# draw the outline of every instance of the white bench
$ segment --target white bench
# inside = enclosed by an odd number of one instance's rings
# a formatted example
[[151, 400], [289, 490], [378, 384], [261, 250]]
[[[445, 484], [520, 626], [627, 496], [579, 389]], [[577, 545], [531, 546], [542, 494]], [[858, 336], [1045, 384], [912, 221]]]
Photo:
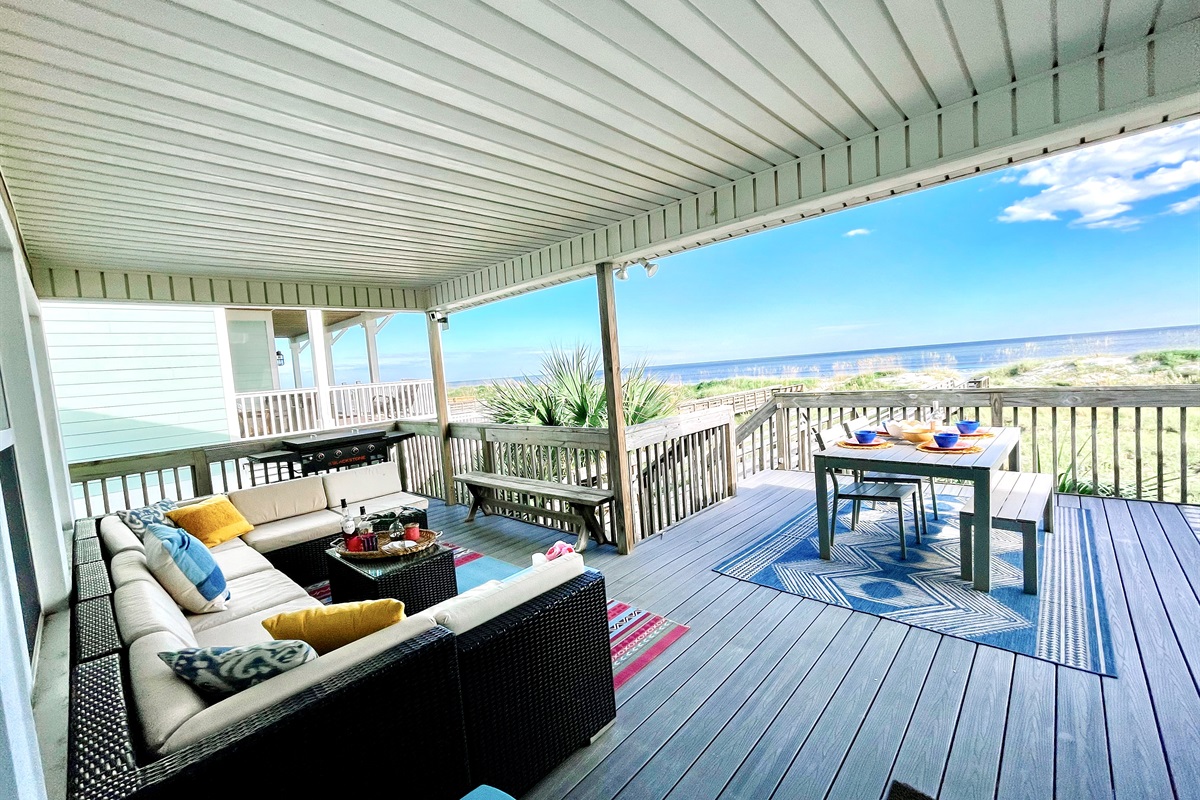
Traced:
[[[1039, 519], [1043, 520], [1045, 530], [1050, 533], [1053, 529], [1054, 482], [1051, 476], [1042, 474], [1006, 471], [995, 473], [991, 496], [993, 527], [1022, 533], [1023, 543], [1024, 593], [1038, 594], [1037, 529]], [[971, 581], [973, 576], [972, 545], [973, 511], [968, 508], [959, 512], [960, 535], [961, 579]]]
[[[486, 516], [489, 507], [510, 510], [563, 521], [580, 526], [575, 549], [581, 552], [586, 549], [588, 534], [592, 536], [598, 544], [611, 543], [606, 541], [603, 530], [596, 515], [596, 508], [613, 501], [612, 491], [588, 487], [582, 487], [541, 480], [476, 471], [455, 475], [455, 480], [466, 485], [473, 498], [466, 522], [473, 521], [476, 511], [481, 509]], [[534, 505], [495, 498], [495, 493], [500, 491], [561, 501], [571, 509], [569, 513]]]

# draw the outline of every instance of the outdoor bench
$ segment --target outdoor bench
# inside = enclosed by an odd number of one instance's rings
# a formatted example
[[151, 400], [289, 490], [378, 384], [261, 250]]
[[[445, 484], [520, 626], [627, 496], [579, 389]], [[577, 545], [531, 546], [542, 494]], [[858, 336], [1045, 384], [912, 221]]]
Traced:
[[[489, 509], [503, 509], [536, 515], [577, 525], [580, 529], [575, 547], [576, 551], [585, 550], [589, 533], [600, 544], [611, 543], [605, 536], [596, 514], [598, 508], [613, 501], [614, 494], [609, 490], [569, 485], [555, 482], [476, 471], [455, 475], [455, 480], [466, 485], [472, 496], [472, 503], [466, 521], [473, 522], [476, 511], [482, 511], [486, 515]], [[506, 492], [563, 502], [569, 507], [569, 512], [546, 508], [530, 503], [521, 503], [495, 497], [495, 492]]]
[[[1053, 531], [1054, 482], [1050, 475], [1010, 471], [997, 472], [992, 491], [993, 527], [1022, 533], [1023, 543], [1024, 593], [1038, 594], [1037, 528], [1039, 519], [1043, 520], [1046, 532]], [[966, 581], [972, 580], [973, 571], [972, 550], [972, 534], [973, 512], [967, 508], [959, 512], [960, 525], [961, 578]]]

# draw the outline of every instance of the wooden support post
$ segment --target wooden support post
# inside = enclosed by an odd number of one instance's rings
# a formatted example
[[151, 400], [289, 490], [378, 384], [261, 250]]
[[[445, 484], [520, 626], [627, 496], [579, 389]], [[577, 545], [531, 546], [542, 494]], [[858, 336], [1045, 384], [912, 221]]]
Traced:
[[376, 336], [377, 330], [377, 324], [375, 318], [368, 318], [362, 323], [364, 328], [369, 372], [370, 383], [375, 384], [381, 383], [378, 352]]
[[[192, 451], [192, 483], [194, 496], [203, 497], [213, 494], [213, 488], [211, 470], [206, 452], [203, 448]], [[251, 469], [253, 475], [253, 465]]]
[[303, 381], [300, 361], [302, 346], [298, 341], [289, 340], [290, 350], [293, 372], [294, 388], [299, 389], [303, 387]]
[[991, 417], [991, 425], [994, 427], [1001, 427], [1004, 425], [1003, 416], [1003, 395], [999, 392], [992, 392], [990, 395]]
[[614, 494], [612, 519], [614, 537], [620, 554], [630, 553], [635, 545], [632, 536], [633, 526], [631, 509], [629, 460], [626, 445], [626, 427], [624, 413], [612, 263], [605, 262], [597, 265], [597, 286], [609, 437], [609, 450], [607, 457], [610, 489]]
[[775, 438], [776, 452], [775, 457], [776, 469], [791, 470], [790, 459], [790, 434], [788, 427], [787, 411], [782, 406], [778, 406], [775, 413]]
[[730, 498], [737, 495], [736, 434], [736, 416], [731, 408], [728, 419], [724, 426], [724, 456], [726, 475], [727, 493]]
[[315, 385], [317, 390], [317, 401], [321, 427], [325, 429], [335, 427], [331, 401], [329, 352], [323, 314], [321, 309], [307, 309], [307, 324]]
[[450, 421], [447, 386], [445, 376], [440, 325], [433, 314], [427, 314], [427, 326], [433, 382], [436, 415], [439, 429], [441, 449], [441, 461], [444, 499], [447, 505], [456, 505], [450, 433], [449, 429]]

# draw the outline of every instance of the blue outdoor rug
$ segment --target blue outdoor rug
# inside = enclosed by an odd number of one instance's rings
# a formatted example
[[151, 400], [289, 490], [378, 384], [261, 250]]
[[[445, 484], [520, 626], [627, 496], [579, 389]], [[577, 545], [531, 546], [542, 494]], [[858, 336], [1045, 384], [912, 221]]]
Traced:
[[940, 497], [938, 505], [941, 520], [929, 519], [929, 531], [919, 546], [914, 543], [911, 517], [906, 516], [908, 559], [901, 561], [894, 507], [863, 508], [857, 530], [849, 531], [849, 503], [838, 517], [831, 561], [819, 559], [815, 505], [714, 567], [716, 572], [749, 582], [1102, 675], [1115, 676], [1115, 666], [1090, 514], [1080, 509], [1057, 508], [1054, 533], [1039, 532], [1039, 595], [1024, 595], [1020, 533], [992, 531], [992, 592], [979, 592], [960, 579], [958, 517], [963, 500], [957, 497]]

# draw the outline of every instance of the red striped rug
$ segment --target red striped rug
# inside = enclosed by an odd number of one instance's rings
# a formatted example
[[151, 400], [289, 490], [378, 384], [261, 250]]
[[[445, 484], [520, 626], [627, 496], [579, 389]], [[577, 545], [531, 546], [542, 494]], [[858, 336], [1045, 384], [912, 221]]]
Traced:
[[629, 605], [617, 600], [608, 600], [609, 633], [614, 675], [614, 686], [618, 689], [648, 665], [687, 631], [688, 627], [661, 616]]

